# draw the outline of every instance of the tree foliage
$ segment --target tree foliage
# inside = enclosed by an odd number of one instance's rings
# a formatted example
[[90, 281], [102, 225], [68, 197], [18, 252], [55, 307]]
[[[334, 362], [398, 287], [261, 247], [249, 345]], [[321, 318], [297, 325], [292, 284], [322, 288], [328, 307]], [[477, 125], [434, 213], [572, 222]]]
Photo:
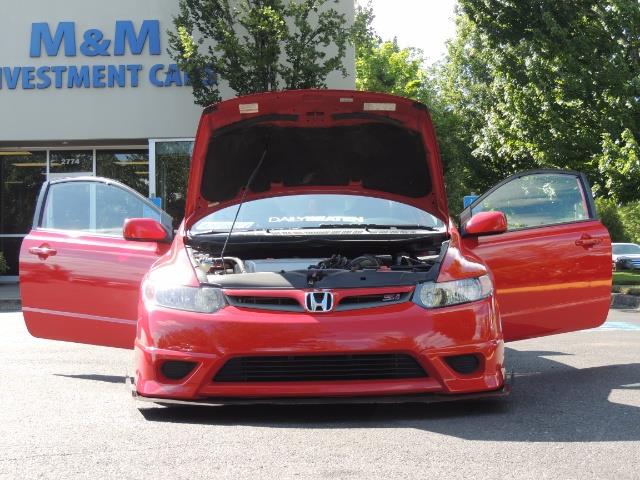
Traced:
[[581, 0], [573, 2], [558, 2], [554, 0], [460, 0], [456, 37], [449, 46], [449, 58], [440, 71], [443, 99], [466, 125], [465, 131], [471, 132], [472, 158], [468, 166], [479, 175], [478, 184], [489, 178], [500, 178], [519, 170], [538, 167], [558, 167], [586, 171], [598, 194], [622, 202], [640, 198], [640, 151], [638, 146], [640, 107], [640, 6], [636, 0]]
[[626, 237], [629, 241], [640, 244], [640, 201], [636, 201], [634, 202], [630, 202], [620, 208], [620, 215], [624, 228]]
[[218, 82], [212, 80], [213, 74], [227, 83], [239, 95], [284, 89], [325, 88], [327, 75], [335, 71], [347, 75], [343, 62], [351, 32], [344, 15], [330, 7], [339, 0], [181, 0], [179, 13], [174, 19], [175, 31], [169, 32], [171, 56], [189, 76], [197, 103], [204, 106], [221, 100]]
[[359, 6], [356, 11], [353, 36], [356, 49], [356, 86], [358, 90], [374, 91], [394, 94], [419, 101], [428, 107], [437, 133], [440, 152], [444, 167], [450, 211], [457, 214], [462, 208], [462, 197], [470, 192], [468, 187], [473, 183], [464, 160], [469, 158], [471, 154], [468, 134], [461, 128], [465, 125], [447, 105], [440, 94], [436, 71], [425, 67], [422, 52], [414, 48], [401, 48], [396, 39], [388, 40], [381, 39], [372, 27], [374, 17], [371, 4]]
[[602, 198], [598, 198], [596, 201], [596, 207], [601, 221], [608, 230], [613, 242], [627, 242], [629, 239], [625, 231], [625, 227], [620, 213], [620, 209], [612, 199]]

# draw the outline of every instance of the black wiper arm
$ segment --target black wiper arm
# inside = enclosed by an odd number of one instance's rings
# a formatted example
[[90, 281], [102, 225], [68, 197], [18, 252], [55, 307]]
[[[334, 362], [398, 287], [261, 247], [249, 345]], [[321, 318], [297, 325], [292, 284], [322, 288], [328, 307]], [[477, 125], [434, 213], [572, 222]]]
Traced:
[[419, 225], [404, 225], [406, 224], [394, 225], [366, 224], [361, 223], [363, 224], [321, 224], [315, 227], [302, 227], [305, 228], [312, 229], [316, 228], [321, 229], [344, 228], [359, 228], [369, 230], [367, 229], [408, 230], [426, 230], [433, 231], [437, 229], [429, 226]]
[[[190, 232], [190, 235], [195, 236], [199, 236], [219, 234], [229, 234], [229, 229], [222, 230], [210, 230], [198, 232]], [[232, 234], [261, 231], [267, 231], [263, 228], [256, 229], [249, 229], [237, 230], [233, 230]]]

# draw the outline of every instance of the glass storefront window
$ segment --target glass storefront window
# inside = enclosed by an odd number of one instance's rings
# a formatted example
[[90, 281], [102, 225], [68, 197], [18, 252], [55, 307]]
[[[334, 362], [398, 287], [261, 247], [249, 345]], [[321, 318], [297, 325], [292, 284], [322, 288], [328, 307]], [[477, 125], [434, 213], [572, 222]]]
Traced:
[[50, 180], [58, 178], [85, 175], [93, 175], [93, 150], [86, 151], [50, 151]]
[[17, 235], [26, 235], [31, 228], [37, 198], [41, 185], [46, 179], [46, 151], [28, 151], [0, 152], [0, 251], [3, 251], [10, 268], [8, 275], [17, 275], [18, 251], [22, 238]]
[[161, 200], [161, 208], [171, 215], [174, 220], [174, 229], [178, 226], [184, 215], [187, 183], [191, 156], [193, 149], [194, 141], [168, 141], [156, 143], [156, 183], [157, 195]]
[[118, 181], [136, 190], [144, 196], [148, 196], [149, 192], [149, 157], [148, 150], [96, 150], [96, 175], [102, 177], [110, 178]]

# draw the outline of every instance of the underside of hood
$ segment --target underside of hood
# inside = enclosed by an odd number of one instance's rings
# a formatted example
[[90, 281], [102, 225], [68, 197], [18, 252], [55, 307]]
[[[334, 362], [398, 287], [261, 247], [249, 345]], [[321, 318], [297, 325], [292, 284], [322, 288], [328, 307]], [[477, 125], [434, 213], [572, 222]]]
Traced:
[[187, 227], [203, 215], [239, 202], [246, 186], [245, 200], [275, 196], [308, 193], [340, 193], [381, 197], [413, 205], [447, 221], [447, 209], [440, 160], [431, 122], [426, 108], [409, 100], [382, 94], [323, 90], [282, 92], [243, 97], [218, 104], [205, 110], [199, 127], [190, 173], [186, 213]]
[[200, 188], [203, 197], [210, 202], [223, 202], [231, 200], [240, 194], [264, 153], [264, 159], [249, 187], [250, 193], [264, 193], [275, 187], [352, 187], [360, 184], [362, 188], [414, 198], [423, 197], [431, 192], [431, 179], [425, 159], [426, 153], [419, 134], [396, 125], [384, 123], [367, 123], [324, 128], [290, 127], [264, 124], [244, 125], [215, 134], [211, 139]]

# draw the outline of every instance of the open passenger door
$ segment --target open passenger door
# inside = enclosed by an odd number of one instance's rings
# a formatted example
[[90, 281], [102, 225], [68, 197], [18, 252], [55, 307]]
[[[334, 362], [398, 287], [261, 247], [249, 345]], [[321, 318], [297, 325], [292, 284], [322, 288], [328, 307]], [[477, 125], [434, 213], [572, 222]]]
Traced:
[[[35, 337], [132, 349], [136, 333], [139, 286], [144, 275], [159, 256], [168, 250], [172, 233], [170, 217], [133, 189], [112, 180], [96, 177], [80, 177], [47, 182], [43, 185], [38, 201], [32, 230], [23, 242], [20, 253], [20, 288], [25, 322], [30, 333]], [[132, 218], [155, 219], [156, 232], [163, 229], [167, 233], [161, 241], [126, 240], [122, 231], [126, 220]]]
[[[611, 241], [607, 230], [597, 218], [595, 207], [586, 176], [577, 172], [554, 170], [536, 170], [509, 177], [472, 203], [461, 215], [462, 246], [481, 258], [488, 266], [493, 276], [497, 301], [501, 316], [505, 340], [510, 341], [597, 327], [605, 321], [610, 304], [611, 286]], [[495, 234], [472, 234], [465, 231], [465, 225], [476, 214], [488, 211], [499, 211], [505, 214], [507, 221], [507, 232]]]

